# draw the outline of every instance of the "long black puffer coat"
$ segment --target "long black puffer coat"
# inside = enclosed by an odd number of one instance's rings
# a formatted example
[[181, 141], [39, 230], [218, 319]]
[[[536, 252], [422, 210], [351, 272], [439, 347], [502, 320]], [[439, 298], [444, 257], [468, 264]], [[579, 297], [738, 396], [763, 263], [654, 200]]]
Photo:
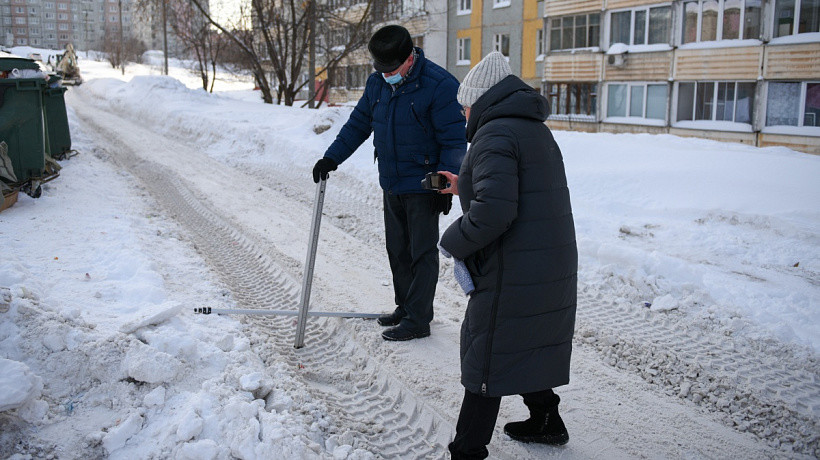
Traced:
[[490, 89], [473, 105], [467, 127], [467, 139], [472, 142], [460, 169], [458, 184], [463, 215], [446, 230], [440, 244], [455, 257], [464, 260], [477, 288], [470, 297], [461, 333], [461, 354], [462, 384], [471, 392], [488, 396], [500, 396], [540, 391], [568, 383], [572, 340], [576, 313], [577, 289], [577, 248], [569, 194], [561, 152], [550, 131], [543, 123], [549, 111], [547, 100], [515, 76], [508, 76]]

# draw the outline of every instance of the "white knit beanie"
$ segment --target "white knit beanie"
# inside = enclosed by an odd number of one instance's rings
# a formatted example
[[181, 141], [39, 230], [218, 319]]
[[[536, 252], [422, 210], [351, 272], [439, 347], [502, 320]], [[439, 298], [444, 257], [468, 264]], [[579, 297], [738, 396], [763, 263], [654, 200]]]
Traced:
[[512, 72], [506, 57], [498, 51], [494, 51], [486, 56], [473, 68], [468, 73], [458, 88], [457, 97], [459, 104], [466, 107], [472, 107], [475, 102], [488, 90], [493, 86], [508, 76], [512, 74]]

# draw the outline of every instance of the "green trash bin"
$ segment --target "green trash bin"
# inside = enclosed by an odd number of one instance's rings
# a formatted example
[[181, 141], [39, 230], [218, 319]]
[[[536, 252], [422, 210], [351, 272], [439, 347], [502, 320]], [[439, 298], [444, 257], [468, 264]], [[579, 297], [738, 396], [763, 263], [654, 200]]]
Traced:
[[[0, 142], [5, 142], [7, 146], [7, 153], [16, 177], [16, 181], [2, 180], [11, 186], [22, 189], [31, 195], [39, 195], [39, 184], [51, 178], [52, 174], [46, 172], [46, 161], [45, 157], [48, 147], [43, 115], [43, 94], [46, 84], [45, 78], [0, 78]], [[4, 75], [8, 74], [14, 69], [39, 69], [34, 60], [19, 58], [5, 58], [0, 58], [0, 72]]]
[[71, 140], [64, 94], [67, 90], [66, 87], [58, 86], [54, 87], [51, 79], [48, 87], [44, 88], [43, 99], [46, 129], [48, 140], [48, 153], [55, 159], [60, 160], [65, 159], [71, 150]]

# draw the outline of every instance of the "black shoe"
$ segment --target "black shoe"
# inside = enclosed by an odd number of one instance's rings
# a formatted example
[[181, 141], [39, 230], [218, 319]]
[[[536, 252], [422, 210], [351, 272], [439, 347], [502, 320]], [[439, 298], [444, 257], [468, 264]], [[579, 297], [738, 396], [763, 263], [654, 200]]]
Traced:
[[414, 339], [427, 337], [430, 336], [430, 330], [428, 329], [420, 331], [416, 331], [404, 328], [405, 327], [398, 326], [385, 330], [382, 334], [383, 338], [388, 341], [406, 341]]
[[401, 307], [397, 307], [393, 313], [388, 314], [384, 314], [378, 317], [377, 321], [379, 325], [387, 327], [388, 326], [397, 326], [405, 316], [405, 312]]
[[531, 417], [525, 421], [508, 423], [504, 427], [504, 432], [513, 439], [521, 442], [530, 443], [538, 443], [552, 445], [563, 445], [568, 442], [569, 436], [565, 426], [559, 414], [558, 413], [557, 406], [545, 411], [531, 408]]

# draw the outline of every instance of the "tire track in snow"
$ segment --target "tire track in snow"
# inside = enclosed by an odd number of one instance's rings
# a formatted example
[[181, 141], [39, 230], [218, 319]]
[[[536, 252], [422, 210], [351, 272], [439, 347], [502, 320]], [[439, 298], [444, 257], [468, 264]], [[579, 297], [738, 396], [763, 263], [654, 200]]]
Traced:
[[796, 355], [792, 349], [784, 346], [775, 348], [749, 338], [727, 336], [704, 325], [690, 325], [676, 320], [675, 313], [657, 313], [616, 306], [604, 298], [604, 294], [588, 287], [579, 291], [576, 333], [580, 340], [598, 349], [608, 364], [639, 375], [645, 380], [658, 386], [669, 395], [687, 399], [722, 415], [723, 422], [742, 432], [750, 432], [767, 441], [773, 447], [813, 456], [820, 456], [820, 384], [820, 365], [813, 359]]
[[[245, 316], [241, 320], [248, 324], [254, 349], [267, 364], [288, 363], [298, 366], [307, 388], [315, 399], [326, 404], [333, 422], [327, 436], [338, 435], [356, 448], [366, 449], [385, 457], [440, 458], [445, 456], [446, 446], [454, 431], [452, 425], [398, 381], [380, 368], [355, 342], [341, 320], [309, 319], [305, 334], [306, 347], [298, 350], [293, 348], [294, 318]], [[188, 188], [182, 179], [165, 171], [159, 165], [140, 158], [129, 146], [117, 140], [116, 134], [97, 124], [89, 116], [77, 115], [100, 135], [96, 138], [112, 139], [113, 146], [100, 146], [103, 150], [139, 179], [152, 195], [188, 232], [196, 247], [232, 292], [241, 308], [269, 308], [273, 305], [299, 305], [299, 283], [264, 250], [241, 231], [212, 211]]]

